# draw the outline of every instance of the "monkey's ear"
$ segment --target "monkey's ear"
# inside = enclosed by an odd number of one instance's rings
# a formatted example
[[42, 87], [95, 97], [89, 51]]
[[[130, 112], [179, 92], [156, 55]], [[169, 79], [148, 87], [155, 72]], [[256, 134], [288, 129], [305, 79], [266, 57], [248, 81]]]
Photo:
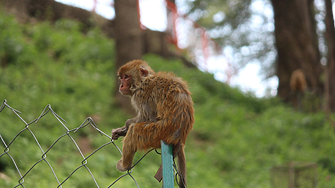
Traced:
[[148, 74], [148, 70], [147, 70], [144, 68], [140, 68], [141, 73], [141, 77], [142, 76], [146, 77]]

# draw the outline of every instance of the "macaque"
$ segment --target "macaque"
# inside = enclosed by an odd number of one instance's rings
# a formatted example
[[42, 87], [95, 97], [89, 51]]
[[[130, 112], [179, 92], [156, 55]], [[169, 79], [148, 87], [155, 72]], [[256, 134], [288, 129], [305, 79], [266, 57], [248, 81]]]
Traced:
[[300, 69], [296, 69], [298, 70], [293, 71], [291, 75], [290, 81], [290, 85], [291, 91], [296, 92], [304, 92], [306, 90], [307, 86], [305, 76], [302, 70]]
[[125, 126], [112, 130], [112, 139], [116, 140], [121, 136], [125, 136], [123, 140], [123, 156], [118, 162], [116, 168], [121, 171], [131, 170], [134, 155], [137, 150], [146, 150], [152, 148], [156, 149], [161, 147], [161, 140], [173, 146], [173, 155], [178, 157], [178, 171], [181, 177], [180, 187], [186, 187], [186, 162], [184, 150], [186, 139], [194, 124], [194, 115], [193, 102], [190, 95], [191, 95], [186, 82], [171, 73], [161, 72], [155, 73], [146, 62], [139, 60], [134, 60], [124, 65], [119, 69], [118, 74], [120, 82], [119, 90], [123, 95], [131, 97], [131, 101], [133, 106], [137, 112], [137, 116], [126, 121]]
[[304, 73], [303, 72], [301, 69], [296, 69], [298, 70], [293, 71], [290, 79], [290, 86], [293, 97], [292, 102], [293, 100], [293, 106], [296, 108], [300, 108], [301, 105], [302, 95], [306, 90], [307, 89], [307, 85]]

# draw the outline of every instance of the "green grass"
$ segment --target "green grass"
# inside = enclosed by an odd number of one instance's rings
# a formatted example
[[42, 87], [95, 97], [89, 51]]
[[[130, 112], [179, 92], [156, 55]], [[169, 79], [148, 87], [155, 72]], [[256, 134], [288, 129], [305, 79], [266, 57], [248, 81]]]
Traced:
[[[244, 94], [239, 90], [215, 80], [212, 75], [198, 70], [185, 68], [179, 60], [166, 60], [153, 55], [148, 55], [143, 58], [157, 71], [171, 71], [188, 82], [195, 105], [195, 124], [186, 145], [186, 151], [189, 187], [258, 188], [270, 188], [270, 170], [273, 166], [292, 161], [317, 162], [319, 187], [330, 188], [335, 187], [335, 165], [334, 134], [323, 113], [303, 113], [297, 112], [286, 106], [276, 99], [259, 99], [250, 94]], [[1, 64], [5, 62], [6, 66], [0, 67], [0, 101], [7, 99], [9, 105], [22, 112], [21, 117], [28, 122], [32, 121], [40, 115], [46, 105], [50, 104], [54, 111], [66, 120], [66, 125], [71, 129], [78, 127], [87, 117], [97, 115], [102, 119], [96, 123], [103, 132], [110, 134], [112, 129], [122, 126], [129, 116], [115, 106], [112, 90], [115, 86], [114, 49], [114, 41], [103, 36], [99, 29], [92, 29], [84, 35], [80, 31], [80, 24], [62, 19], [53, 26], [48, 23], [22, 25], [17, 23], [12, 17], [0, 15], [0, 54]], [[87, 165], [91, 170], [100, 187], [107, 187], [122, 174], [114, 168], [121, 155], [113, 145], [108, 145], [89, 158]], [[61, 182], [76, 168], [82, 164], [82, 158], [69, 137], [65, 136], [49, 151], [46, 158], [52, 165]], [[9, 152], [15, 159], [23, 175], [43, 156], [31, 134], [26, 130], [12, 144]], [[49, 113], [37, 123], [31, 124], [29, 128], [34, 132], [44, 151], [67, 130]], [[132, 173], [140, 187], [162, 187], [153, 177], [160, 164], [160, 156], [153, 151], [135, 167]], [[30, 171], [24, 180], [25, 187], [56, 187], [57, 183], [48, 165], [42, 161]], [[8, 144], [20, 130], [24, 129], [25, 124], [6, 107], [0, 114], [0, 133]], [[0, 158], [0, 172], [8, 176], [9, 180], [0, 179], [0, 187], [13, 187], [18, 184], [19, 176], [9, 157], [5, 155]], [[71, 135], [78, 141], [84, 135], [90, 140], [91, 149], [95, 149], [109, 141], [107, 137], [101, 135], [93, 129], [86, 127]], [[62, 187], [95, 187], [94, 182], [85, 168], [80, 168]], [[124, 177], [112, 187], [137, 187], [130, 177]], [[141, 152], [134, 157], [138, 159], [145, 153]], [[0, 151], [5, 150], [4, 146], [0, 143]], [[115, 141], [118, 146], [122, 146], [121, 141]]]

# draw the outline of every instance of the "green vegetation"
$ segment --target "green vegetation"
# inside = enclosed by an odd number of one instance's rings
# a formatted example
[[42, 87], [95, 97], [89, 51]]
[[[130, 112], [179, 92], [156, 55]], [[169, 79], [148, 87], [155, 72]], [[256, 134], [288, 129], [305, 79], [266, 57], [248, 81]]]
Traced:
[[[235, 89], [215, 80], [211, 74], [186, 68], [177, 60], [166, 60], [149, 54], [145, 58], [156, 71], [172, 71], [177, 75], [188, 81], [194, 98], [196, 113], [196, 122], [187, 142], [186, 150], [189, 187], [258, 188], [270, 188], [270, 170], [272, 166], [292, 161], [318, 162], [318, 169], [319, 188], [332, 188], [335, 184], [335, 165], [334, 134], [323, 113], [299, 113], [284, 105], [275, 99], [257, 99], [250, 94], [246, 95]], [[100, 129], [109, 135], [112, 128], [121, 127], [129, 116], [115, 107], [111, 92], [115, 85], [114, 44], [112, 40], [108, 39], [97, 29], [90, 30], [85, 34], [80, 33], [80, 25], [72, 21], [62, 20], [52, 26], [48, 23], [23, 25], [16, 22], [12, 17], [0, 15], [0, 56], [1, 60], [0, 75], [0, 101], [7, 99], [9, 105], [22, 112], [23, 119], [29, 122], [38, 117], [46, 105], [50, 104], [54, 111], [66, 120], [66, 125], [71, 129], [78, 127], [88, 116], [97, 115], [102, 119], [96, 123]], [[66, 135], [47, 153], [47, 159], [53, 167], [61, 182], [75, 169], [81, 165], [82, 159], [71, 140]], [[91, 170], [100, 187], [107, 187], [123, 173], [117, 172], [115, 166], [121, 155], [113, 145], [109, 145], [90, 157], [87, 165]], [[23, 175], [41, 158], [42, 154], [33, 137], [28, 131], [24, 131], [13, 143], [9, 152], [16, 161]], [[37, 123], [30, 126], [45, 151], [59, 137], [67, 131], [62, 126], [50, 113]], [[160, 164], [160, 156], [153, 151], [135, 167], [132, 174], [141, 188], [162, 186], [153, 177]], [[56, 187], [57, 183], [48, 165], [42, 161], [25, 177], [25, 187]], [[25, 125], [10, 109], [6, 108], [0, 114], [0, 134], [8, 144]], [[14, 187], [17, 183], [19, 176], [9, 157], [5, 155], [0, 158], [0, 173], [9, 176], [9, 180], [0, 179], [0, 187]], [[85, 168], [80, 168], [62, 187], [95, 187], [94, 182]], [[90, 140], [90, 148], [94, 150], [109, 140], [91, 128], [87, 127], [72, 135], [77, 141], [84, 136]], [[113, 187], [137, 187], [132, 179], [128, 176], [116, 183]], [[0, 154], [6, 148], [0, 143]], [[144, 153], [140, 153], [135, 157], [139, 159]], [[121, 141], [116, 141], [118, 146], [122, 146]]]

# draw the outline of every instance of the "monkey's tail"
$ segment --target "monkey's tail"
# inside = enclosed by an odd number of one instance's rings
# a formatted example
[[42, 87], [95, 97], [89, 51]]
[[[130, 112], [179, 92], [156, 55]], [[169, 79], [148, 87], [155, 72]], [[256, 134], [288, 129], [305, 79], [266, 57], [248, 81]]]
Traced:
[[179, 183], [178, 182], [180, 188], [185, 188], [187, 186], [187, 182], [186, 173], [187, 175], [186, 166], [186, 160], [184, 150], [184, 146], [181, 146], [181, 147], [178, 153], [177, 152], [178, 160], [178, 173], [180, 178]]

